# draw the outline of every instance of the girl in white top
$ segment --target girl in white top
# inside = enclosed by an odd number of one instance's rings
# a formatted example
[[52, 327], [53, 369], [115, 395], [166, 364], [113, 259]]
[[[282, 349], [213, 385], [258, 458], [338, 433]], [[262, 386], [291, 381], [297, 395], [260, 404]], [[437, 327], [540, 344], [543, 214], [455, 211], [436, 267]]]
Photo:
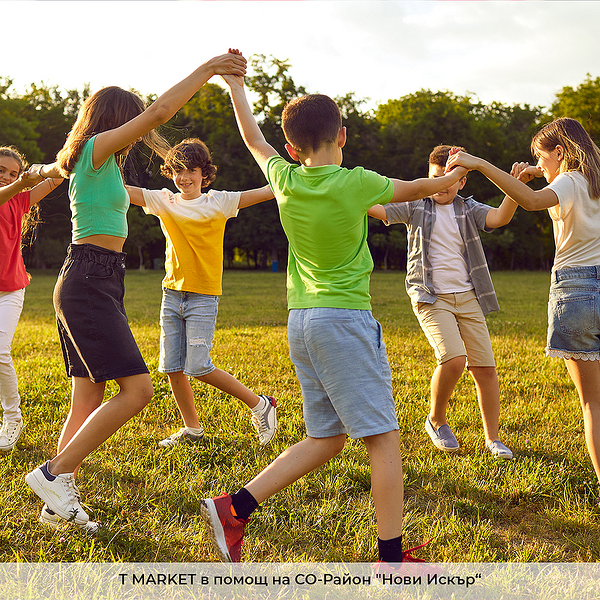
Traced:
[[[534, 137], [531, 144], [532, 153], [538, 161], [536, 167], [525, 163], [514, 163], [512, 171], [518, 179], [498, 169], [483, 159], [459, 151], [449, 158], [447, 169], [459, 166], [478, 170], [526, 210], [548, 210], [553, 222], [556, 249], [550, 290], [548, 340], [546, 351], [548, 355], [563, 358], [580, 397], [584, 420], [586, 443], [597, 477], [600, 481], [600, 151], [581, 124], [574, 119], [560, 118], [542, 128]], [[544, 176], [550, 185], [536, 192], [521, 182]]]

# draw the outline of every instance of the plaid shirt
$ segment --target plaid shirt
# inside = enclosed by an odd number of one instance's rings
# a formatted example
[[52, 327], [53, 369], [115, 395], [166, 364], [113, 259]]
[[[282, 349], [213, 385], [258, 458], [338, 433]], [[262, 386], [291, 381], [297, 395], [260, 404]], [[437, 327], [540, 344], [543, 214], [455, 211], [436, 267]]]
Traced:
[[[385, 206], [387, 220], [385, 224], [406, 223], [408, 238], [408, 253], [406, 287], [409, 296], [413, 302], [423, 302], [433, 304], [438, 298], [433, 286], [432, 269], [429, 259], [429, 253], [431, 234], [435, 220], [435, 203], [430, 197], [417, 201], [402, 203], [390, 203]], [[477, 298], [484, 314], [500, 309], [498, 304], [478, 229], [488, 232], [493, 230], [485, 227], [486, 216], [491, 207], [477, 202], [471, 197], [466, 199], [457, 195], [453, 202], [456, 218], [465, 249], [465, 259], [469, 275]]]

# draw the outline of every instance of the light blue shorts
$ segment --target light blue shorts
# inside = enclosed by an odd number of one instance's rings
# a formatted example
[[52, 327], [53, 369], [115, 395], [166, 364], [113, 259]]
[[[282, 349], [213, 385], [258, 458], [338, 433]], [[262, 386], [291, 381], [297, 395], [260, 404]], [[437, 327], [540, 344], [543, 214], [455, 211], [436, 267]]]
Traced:
[[308, 436], [318, 438], [347, 434], [355, 439], [389, 432], [398, 428], [391, 382], [391, 374], [380, 324], [374, 319], [370, 311], [329, 308], [290, 309], [288, 321], [288, 336], [291, 359], [301, 386], [303, 401], [303, 413]]
[[210, 351], [212, 347], [218, 310], [219, 297], [210, 295], [179, 291], [163, 288], [160, 318], [161, 333], [160, 346], [159, 372], [168, 373], [183, 371], [186, 375], [196, 377], [206, 375], [215, 370], [210, 357]]
[[549, 356], [590, 360], [599, 360], [600, 356], [600, 266], [557, 269], [552, 275], [549, 297], [548, 314], [548, 332], [546, 352]]

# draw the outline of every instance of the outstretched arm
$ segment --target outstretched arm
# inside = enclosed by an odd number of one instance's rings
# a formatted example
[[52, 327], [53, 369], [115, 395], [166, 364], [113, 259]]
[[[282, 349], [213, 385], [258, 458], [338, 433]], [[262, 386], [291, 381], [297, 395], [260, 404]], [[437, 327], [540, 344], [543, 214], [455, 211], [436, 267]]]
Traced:
[[368, 216], [379, 219], [383, 221], [387, 220], [386, 212], [384, 206], [377, 204], [370, 208], [367, 212]]
[[427, 197], [444, 190], [458, 182], [463, 177], [467, 174], [467, 170], [463, 168], [456, 168], [441, 177], [429, 178], [421, 178], [410, 181], [405, 181], [397, 179], [392, 179], [394, 186], [394, 196], [390, 202], [404, 202], [418, 200]]
[[247, 207], [272, 199], [274, 196], [269, 184], [264, 187], [241, 192], [240, 200], [238, 206], [239, 209]]
[[133, 186], [125, 185], [125, 187], [129, 195], [130, 203], [138, 206], [145, 207], [146, 203], [144, 197], [142, 188], [137, 187]]
[[40, 168], [45, 165], [32, 165], [29, 169], [21, 174], [18, 180], [9, 185], [0, 188], [0, 205], [5, 203], [17, 194], [33, 186], [30, 193], [30, 206], [35, 205], [62, 182], [62, 178], [59, 173], [55, 173], [56, 179], [49, 179], [50, 175], [39, 175]]
[[231, 74], [243, 76], [246, 71], [246, 59], [242, 56], [230, 52], [213, 58], [202, 65], [187, 77], [164, 93], [142, 113], [119, 127], [99, 134], [94, 144], [93, 157], [94, 168], [99, 168], [110, 156], [134, 143], [151, 130], [165, 123], [214, 75], [222, 75]]
[[244, 141], [260, 168], [266, 175], [266, 163], [271, 156], [278, 154], [276, 150], [267, 142], [255, 119], [245, 94], [243, 77], [222, 76], [229, 87], [236, 118], [241, 135]]
[[[514, 177], [481, 158], [473, 156], [461, 151], [449, 157], [446, 169], [462, 166], [470, 170], [478, 170], [518, 204], [529, 211], [534, 211], [546, 209], [558, 204], [558, 197], [552, 189], [533, 190], [519, 179]], [[533, 175], [535, 170], [541, 174], [536, 168], [528, 167], [528, 173]]]

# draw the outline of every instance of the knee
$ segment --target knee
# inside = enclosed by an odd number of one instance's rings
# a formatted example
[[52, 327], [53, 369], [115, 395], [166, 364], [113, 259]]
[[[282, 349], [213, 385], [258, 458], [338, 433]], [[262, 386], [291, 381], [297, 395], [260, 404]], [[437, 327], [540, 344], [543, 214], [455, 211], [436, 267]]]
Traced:
[[465, 368], [466, 362], [466, 356], [457, 356], [445, 362], [440, 365], [440, 369], [457, 378], [460, 377]]

